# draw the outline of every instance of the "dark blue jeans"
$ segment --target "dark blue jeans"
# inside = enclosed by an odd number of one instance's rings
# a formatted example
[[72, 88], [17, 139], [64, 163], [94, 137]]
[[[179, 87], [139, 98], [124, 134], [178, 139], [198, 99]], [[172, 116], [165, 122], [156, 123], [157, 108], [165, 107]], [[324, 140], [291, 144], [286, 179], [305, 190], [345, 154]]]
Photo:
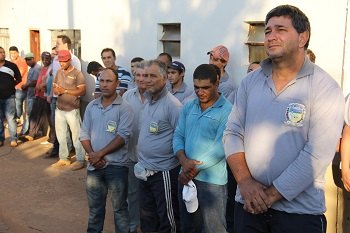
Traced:
[[189, 233], [226, 233], [226, 218], [225, 220], [227, 197], [227, 190], [226, 185], [218, 185], [200, 181], [194, 179], [193, 182], [195, 183], [197, 190], [197, 195], [199, 207], [196, 212], [192, 213], [188, 213], [182, 197], [183, 185], [179, 185], [179, 194], [180, 218], [181, 228], [182, 232]]
[[324, 215], [296, 214], [270, 209], [265, 213], [254, 215], [249, 213], [244, 210], [242, 204], [236, 202], [235, 209], [235, 219], [234, 232], [237, 233], [304, 233], [326, 233], [327, 222]]
[[99, 233], [103, 231], [103, 228], [105, 216], [106, 200], [108, 191], [110, 191], [113, 210], [114, 214], [115, 232], [122, 233], [129, 233], [129, 217], [127, 200], [128, 190], [128, 167], [113, 165], [109, 165], [105, 168], [91, 171], [87, 170], [87, 188], [86, 186], [89, 209], [88, 233]]
[[8, 127], [9, 131], [10, 141], [17, 140], [17, 125], [15, 119], [16, 110], [15, 103], [15, 97], [14, 95], [6, 99], [0, 99], [0, 140], [2, 143], [5, 139], [5, 135], [4, 124], [3, 120], [6, 119], [8, 123]]

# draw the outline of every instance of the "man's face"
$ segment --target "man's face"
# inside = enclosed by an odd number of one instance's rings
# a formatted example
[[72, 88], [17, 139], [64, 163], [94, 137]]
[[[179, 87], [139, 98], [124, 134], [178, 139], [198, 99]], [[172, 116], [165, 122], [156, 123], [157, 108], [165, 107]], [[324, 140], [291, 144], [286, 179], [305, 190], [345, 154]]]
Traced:
[[102, 72], [99, 78], [99, 83], [101, 92], [104, 97], [110, 97], [114, 95], [116, 95], [116, 90], [119, 84], [119, 82], [116, 77], [112, 70], [108, 69], [107, 69], [103, 71]]
[[0, 48], [0, 62], [3, 62], [4, 61], [6, 57], [5, 50], [2, 48]]
[[221, 69], [225, 67], [227, 63], [225, 60], [219, 58], [215, 58], [211, 53], [209, 56], [209, 64], [211, 64], [215, 65], [219, 68]]
[[105, 67], [108, 68], [113, 68], [115, 65], [116, 58], [113, 55], [111, 51], [105, 51], [104, 53], [103, 51], [101, 58]]
[[194, 79], [194, 89], [200, 103], [202, 103], [206, 104], [214, 101], [218, 95], [218, 82], [217, 80], [216, 84], [211, 83], [209, 79]]
[[173, 85], [176, 84], [180, 82], [182, 82], [183, 78], [183, 74], [180, 75], [179, 71], [171, 68], [168, 68], [168, 77], [169, 83]]
[[27, 65], [30, 67], [33, 67], [35, 64], [34, 58], [26, 58], [25, 60]]
[[265, 49], [268, 55], [272, 59], [278, 59], [284, 57], [288, 57], [293, 54], [297, 52], [300, 47], [303, 48], [305, 44], [303, 37], [306, 33], [301, 33], [299, 34], [293, 26], [290, 17], [280, 16], [278, 17], [273, 17], [269, 19], [265, 28], [265, 39], [264, 43]]
[[46, 56], [42, 56], [41, 59], [44, 66], [45, 67], [49, 66], [51, 63], [51, 57]]
[[15, 60], [19, 57], [19, 53], [16, 51], [9, 51], [10, 55], [10, 57], [11, 61]]
[[68, 47], [68, 45], [63, 43], [62, 38], [57, 38], [56, 43], [56, 50], [57, 52], [63, 50], [69, 50]]
[[135, 71], [135, 81], [136, 85], [139, 89], [144, 90], [146, 89], [145, 76], [145, 70], [140, 68], [136, 68]]
[[71, 66], [71, 59], [67, 61], [59, 61], [59, 63], [61, 67], [61, 69], [66, 70]]
[[147, 91], [148, 91], [153, 95], [155, 95], [162, 91], [166, 83], [166, 77], [163, 77], [160, 72], [160, 68], [156, 65], [154, 64], [148, 67], [145, 67], [145, 80]]

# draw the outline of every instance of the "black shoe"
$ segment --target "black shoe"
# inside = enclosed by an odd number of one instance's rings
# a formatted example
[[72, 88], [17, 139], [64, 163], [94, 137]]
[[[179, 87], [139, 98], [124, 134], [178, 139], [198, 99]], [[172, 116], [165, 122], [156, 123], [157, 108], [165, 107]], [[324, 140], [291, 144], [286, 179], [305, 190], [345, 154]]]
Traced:
[[48, 154], [43, 158], [57, 158], [59, 154], [58, 151], [53, 150]]

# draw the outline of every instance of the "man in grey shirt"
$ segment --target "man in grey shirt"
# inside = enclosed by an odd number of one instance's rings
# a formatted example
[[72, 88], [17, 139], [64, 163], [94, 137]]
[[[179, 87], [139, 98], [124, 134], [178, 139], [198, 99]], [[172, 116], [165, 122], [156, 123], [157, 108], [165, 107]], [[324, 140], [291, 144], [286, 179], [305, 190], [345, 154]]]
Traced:
[[100, 81], [100, 86], [102, 93], [101, 97], [92, 101], [87, 106], [80, 134], [80, 140], [89, 158], [86, 186], [89, 208], [89, 219], [87, 232], [103, 232], [106, 200], [108, 191], [111, 193], [112, 204], [114, 216], [115, 232], [122, 233], [129, 233], [129, 217], [127, 200], [128, 180], [128, 172], [129, 160], [127, 154], [127, 144], [132, 133], [133, 112], [131, 108], [115, 90], [119, 84], [118, 75], [116, 71], [112, 69], [107, 69], [101, 72]]
[[137, 229], [140, 224], [140, 220], [139, 193], [139, 181], [136, 177], [134, 173], [134, 166], [138, 161], [137, 157], [137, 153], [136, 149], [137, 145], [140, 128], [142, 117], [141, 117], [143, 112], [146, 101], [144, 94], [146, 89], [144, 74], [144, 62], [139, 62], [135, 65], [133, 74], [135, 78], [136, 87], [127, 91], [123, 95], [123, 99], [127, 101], [131, 107], [134, 113], [133, 124], [133, 133], [128, 145], [128, 153], [130, 161], [129, 171], [128, 178], [128, 202], [129, 206], [130, 226], [130, 233], [137, 232]]
[[238, 186], [236, 198], [235, 221], [235, 232], [242, 233], [264, 232], [269, 233], [281, 232], [288, 233], [302, 232], [313, 233], [326, 233], [324, 186], [324, 176], [327, 168], [332, 160], [341, 131], [343, 123], [344, 101], [342, 91], [336, 82], [324, 71], [305, 57], [305, 51], [308, 47], [310, 36], [310, 24], [307, 16], [296, 7], [288, 5], [281, 5], [271, 10], [267, 15], [265, 21], [265, 48], [269, 58], [261, 62], [261, 69], [250, 73], [242, 82], [237, 93], [233, 109], [229, 118], [223, 139], [228, 163], [236, 179]]
[[[172, 141], [174, 132], [182, 105], [178, 99], [168, 92], [166, 87], [167, 73], [167, 68], [165, 64], [158, 60], [150, 60], [145, 63], [145, 81], [147, 90], [145, 94], [147, 101], [143, 114], [141, 125], [137, 151], [138, 153], [138, 162], [135, 166], [135, 174], [140, 180], [140, 191], [141, 223], [141, 230], [144, 232], [157, 232], [161, 233], [170, 232], [175, 232], [180, 229], [175, 225], [178, 218], [177, 179], [179, 172], [179, 162], [174, 154], [172, 147]], [[153, 213], [157, 213], [156, 217]]]

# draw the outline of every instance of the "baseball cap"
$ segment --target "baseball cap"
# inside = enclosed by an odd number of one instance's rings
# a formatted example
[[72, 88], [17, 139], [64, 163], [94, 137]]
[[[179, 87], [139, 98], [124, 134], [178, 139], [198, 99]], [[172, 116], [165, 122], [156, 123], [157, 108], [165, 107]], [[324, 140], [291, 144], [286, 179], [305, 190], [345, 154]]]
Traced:
[[71, 59], [71, 56], [70, 51], [66, 50], [61, 50], [59, 51], [58, 52], [58, 61], [63, 62], [65, 62]]
[[177, 70], [181, 72], [185, 72], [185, 67], [181, 62], [175, 61], [171, 63], [168, 65], [168, 68], [171, 68]]
[[226, 61], [227, 63], [229, 59], [229, 54], [228, 50], [225, 46], [221, 45], [219, 45], [217, 46], [210, 51], [208, 53], [207, 51], [207, 55], [211, 54], [214, 58], [222, 59]]
[[25, 59], [29, 59], [34, 58], [34, 54], [32, 52], [28, 52], [30, 53], [25, 54]]
[[41, 57], [51, 57], [51, 54], [49, 52], [45, 51], [43, 53], [42, 51]]
[[189, 181], [187, 185], [184, 185], [182, 195], [183, 193], [183, 200], [186, 206], [186, 208], [189, 213], [193, 213], [198, 209], [198, 205], [197, 192], [196, 186], [192, 180], [190, 181]]

